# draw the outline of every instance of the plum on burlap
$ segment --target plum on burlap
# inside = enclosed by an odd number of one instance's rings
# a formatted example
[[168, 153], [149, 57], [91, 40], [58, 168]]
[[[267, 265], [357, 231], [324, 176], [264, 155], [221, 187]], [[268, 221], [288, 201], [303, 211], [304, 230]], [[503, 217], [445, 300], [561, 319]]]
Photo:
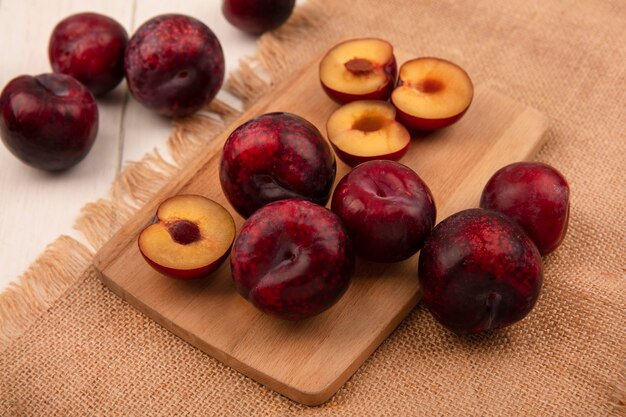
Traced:
[[[337, 1], [308, 0], [281, 29], [260, 39], [261, 51], [256, 61], [277, 81], [324, 48], [343, 38], [374, 35], [386, 38], [399, 48], [417, 55], [443, 56], [465, 67], [476, 84], [485, 84], [544, 112], [551, 121], [546, 144], [537, 158], [555, 166], [569, 179], [572, 195], [570, 230], [562, 246], [545, 260], [545, 287], [535, 310], [521, 323], [505, 330], [468, 338], [458, 338], [437, 324], [421, 306], [416, 308], [327, 405], [313, 408], [299, 405], [267, 389], [183, 342], [138, 312], [101, 285], [90, 268], [84, 248], [66, 238], [55, 243], [22, 279], [22, 285], [5, 292], [0, 299], [0, 416], [54, 415], [294, 415], [532, 415], [597, 416], [625, 414], [626, 354], [626, 282], [624, 278], [626, 231], [626, 186], [622, 171], [626, 163], [626, 66], [626, 2], [620, 0], [594, 1], [455, 1], [373, 0]], [[141, 204], [177, 170], [154, 154], [128, 169], [114, 187], [111, 200], [90, 204], [77, 224], [97, 249], [134, 210], [134, 204]], [[182, 166], [194, 153], [226, 125], [195, 117], [177, 123], [169, 142], [176, 162]], [[251, 62], [244, 62], [227, 87], [249, 104], [273, 87], [253, 73]], [[230, 121], [237, 113], [217, 101], [210, 108]]]

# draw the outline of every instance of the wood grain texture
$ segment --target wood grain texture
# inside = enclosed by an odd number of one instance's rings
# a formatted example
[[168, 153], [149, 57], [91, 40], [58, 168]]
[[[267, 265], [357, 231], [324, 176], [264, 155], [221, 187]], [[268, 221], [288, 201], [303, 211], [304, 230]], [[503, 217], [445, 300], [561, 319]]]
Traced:
[[[74, 221], [85, 203], [105, 196], [117, 174], [121, 150], [120, 127], [123, 119], [125, 86], [120, 86], [98, 101], [100, 122], [98, 136], [91, 151], [81, 163], [68, 171], [52, 174], [40, 171], [27, 166], [16, 158], [0, 142], [0, 194], [4, 196], [0, 202], [0, 291], [21, 274], [44, 248], [61, 234], [71, 234]], [[42, 1], [3, 0], [0, 4], [0, 48], [3, 52], [3, 63], [0, 67], [0, 84], [4, 87], [11, 79], [24, 74], [36, 75], [51, 71], [47, 52], [49, 37], [55, 25], [62, 19], [73, 13], [89, 10], [110, 16], [118, 21], [128, 30], [132, 30], [132, 10], [134, 1], [110, 2], [99, 0], [86, 0], [79, 2], [70, 0]], [[78, 233], [73, 233], [73, 237], [79, 238]]]
[[[181, 193], [198, 193], [220, 202], [232, 212], [239, 230], [243, 221], [230, 207], [222, 193], [218, 177], [219, 147], [211, 147], [144, 206], [97, 255], [96, 264], [102, 279], [114, 292], [172, 332], [226, 364], [294, 400], [309, 405], [322, 404], [335, 393], [419, 301], [420, 295], [417, 277], [417, 255], [404, 262], [393, 264], [376, 264], [358, 260], [356, 273], [350, 288], [338, 304], [316, 317], [298, 322], [281, 321], [261, 313], [239, 296], [233, 285], [228, 264], [224, 265], [211, 279], [201, 282], [181, 282], [163, 277], [150, 268], [141, 257], [136, 242], [138, 232], [150, 222], [159, 202], [170, 196]], [[436, 201], [439, 220], [461, 209], [476, 206], [484, 183], [499, 168], [509, 163], [529, 158], [539, 149], [547, 122], [539, 112], [486, 88], [477, 88], [472, 106], [460, 122], [444, 130], [414, 138], [408, 153], [401, 162], [413, 168], [429, 185]], [[221, 144], [232, 130], [250, 117], [272, 111], [288, 111], [307, 118], [325, 133], [325, 121], [337, 106], [324, 95], [319, 85], [316, 61], [295, 73], [247, 112], [216, 140]], [[338, 160], [338, 179], [350, 169]], [[398, 53], [401, 63], [404, 56]]]

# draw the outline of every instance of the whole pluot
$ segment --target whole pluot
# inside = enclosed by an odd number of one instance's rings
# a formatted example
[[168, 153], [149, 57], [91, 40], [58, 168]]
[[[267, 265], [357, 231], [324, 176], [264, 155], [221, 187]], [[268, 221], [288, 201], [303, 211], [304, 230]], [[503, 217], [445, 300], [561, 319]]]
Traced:
[[480, 207], [496, 210], [508, 216], [521, 226], [537, 246], [542, 255], [548, 254], [555, 250], [562, 242], [566, 234], [569, 221], [570, 203], [570, 196], [569, 185], [561, 173], [549, 165], [537, 162], [520, 162], [503, 167], [494, 174], [487, 183], [482, 193]]
[[231, 271], [238, 292], [263, 312], [282, 318], [294, 320], [307, 318], [323, 312], [337, 302], [347, 289], [354, 269], [354, 258], [349, 237], [339, 218], [326, 208], [304, 200], [288, 199], [269, 204], [256, 211], [243, 225], [231, 251]]
[[329, 145], [315, 126], [301, 117], [288, 113], [268, 113], [249, 120], [233, 131], [225, 142], [220, 162], [219, 175], [222, 188], [230, 203], [243, 217], [247, 217], [264, 205], [276, 201], [291, 198], [299, 198], [323, 205], [329, 200], [331, 190], [336, 173], [336, 161]]
[[226, 19], [233, 25], [243, 31], [253, 34], [259, 34], [277, 28], [287, 20], [291, 14], [295, 5], [295, 0], [223, 0], [222, 5], [222, 11]]
[[495, 211], [482, 209], [468, 209], [452, 215], [437, 225], [424, 244], [419, 257], [419, 280], [424, 304], [437, 320], [457, 334], [472, 334], [508, 326], [524, 318], [534, 306], [538, 298], [543, 281], [541, 257], [536, 247], [520, 227], [506, 216]]
[[224, 57], [221, 45], [214, 33], [203, 23], [191, 17], [177, 14], [168, 14], [155, 17], [141, 25], [129, 41], [125, 56], [125, 72], [130, 92], [143, 105], [167, 116], [184, 116], [194, 113], [214, 98], [223, 84], [225, 66]]
[[93, 94], [97, 96], [102, 95], [116, 87], [124, 77], [124, 54], [128, 39], [127, 31], [117, 21], [97, 13], [80, 13], [68, 17], [57, 24], [50, 37], [48, 52], [50, 62], [54, 72], [71, 75], [91, 90]]
[[8, 150], [25, 163], [33, 167], [50, 171], [64, 170], [73, 166], [82, 160], [89, 152], [96, 138], [99, 118], [97, 105], [91, 92], [82, 84], [72, 77], [62, 74], [43, 74], [36, 76], [22, 75], [10, 81], [5, 87], [0, 96], [0, 135]]
[[360, 164], [341, 179], [333, 194], [331, 208], [343, 221], [354, 243], [356, 254], [370, 261], [385, 262], [396, 262], [409, 258], [419, 250], [435, 224], [436, 210], [433, 197], [428, 187], [416, 173], [406, 166], [393, 161], [376, 160]]

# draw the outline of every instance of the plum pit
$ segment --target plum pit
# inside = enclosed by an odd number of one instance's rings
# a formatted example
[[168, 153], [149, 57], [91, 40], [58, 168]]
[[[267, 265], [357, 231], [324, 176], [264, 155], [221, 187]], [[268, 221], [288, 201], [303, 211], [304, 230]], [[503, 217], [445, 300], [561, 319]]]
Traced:
[[356, 75], [366, 75], [374, 70], [374, 66], [369, 60], [361, 58], [353, 58], [344, 64], [345, 68], [353, 74]]
[[187, 245], [195, 242], [200, 239], [200, 231], [197, 225], [189, 221], [185, 220], [176, 220], [166, 225], [169, 232], [173, 240], [182, 245]]

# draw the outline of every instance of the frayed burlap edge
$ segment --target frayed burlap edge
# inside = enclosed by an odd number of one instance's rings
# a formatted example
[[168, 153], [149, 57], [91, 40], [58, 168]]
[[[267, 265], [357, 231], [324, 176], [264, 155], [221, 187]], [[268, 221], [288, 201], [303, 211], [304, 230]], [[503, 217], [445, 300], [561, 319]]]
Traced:
[[28, 327], [32, 323], [60, 297], [71, 284], [75, 282], [78, 274], [90, 264], [93, 254], [88, 248], [70, 237], [63, 235], [58, 238], [46, 248], [44, 252], [28, 269], [17, 282], [13, 283], [0, 295], [0, 352], [7, 348], [10, 342], [22, 334]]
[[[242, 112], [216, 98], [204, 109], [191, 116], [173, 121], [173, 129], [167, 141], [167, 149], [172, 162], [165, 159], [156, 149], [138, 161], [128, 163], [112, 185], [107, 198], [88, 203], [81, 209], [81, 213], [75, 223], [75, 228], [84, 235], [91, 248], [87, 247], [69, 236], [61, 236], [51, 243], [29, 267], [25, 273], [0, 294], [0, 353], [4, 350], [73, 285], [83, 280], [97, 250], [144, 204], [157, 192], [181, 169], [198, 156], [198, 148], [210, 153], [222, 145], [211, 141], [224, 131]], [[282, 44], [292, 36], [301, 36], [315, 26], [322, 0], [310, 0], [297, 8], [287, 24], [273, 32], [264, 34], [258, 41], [259, 50], [256, 56], [243, 59], [224, 85], [224, 89], [241, 101], [245, 110], [272, 89], [275, 80], [281, 80], [288, 68], [284, 58]]]
[[209, 146], [211, 140], [222, 131], [240, 112], [216, 99], [205, 110], [187, 118], [174, 121], [174, 129], [167, 142], [169, 154], [174, 162], [168, 162], [156, 149], [137, 162], [130, 162], [114, 182], [109, 193], [109, 198], [87, 203], [75, 223], [75, 228], [84, 235], [91, 248], [68, 236], [62, 236], [52, 242], [23, 275], [0, 294], [0, 353], [23, 333], [71, 286], [83, 280], [97, 250], [153, 195], [181, 168], [198, 154], [197, 149]]

